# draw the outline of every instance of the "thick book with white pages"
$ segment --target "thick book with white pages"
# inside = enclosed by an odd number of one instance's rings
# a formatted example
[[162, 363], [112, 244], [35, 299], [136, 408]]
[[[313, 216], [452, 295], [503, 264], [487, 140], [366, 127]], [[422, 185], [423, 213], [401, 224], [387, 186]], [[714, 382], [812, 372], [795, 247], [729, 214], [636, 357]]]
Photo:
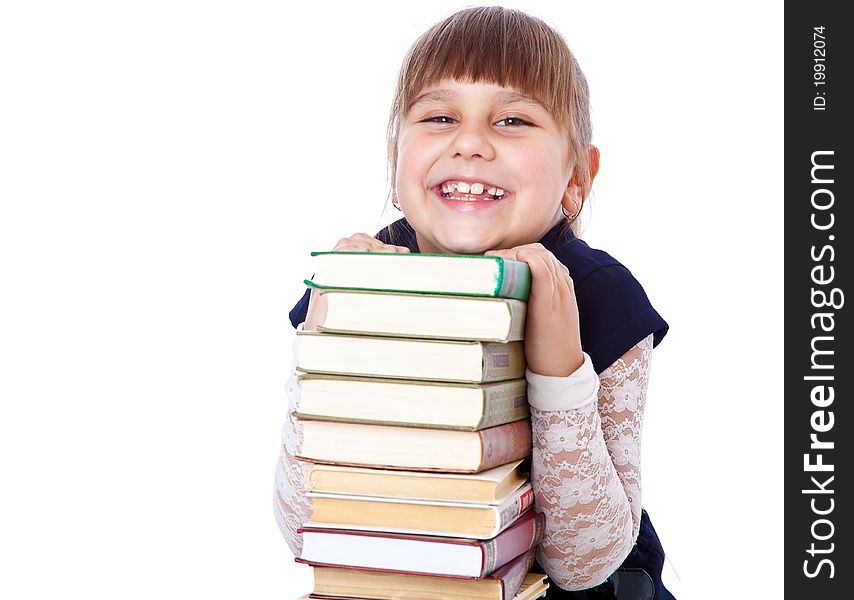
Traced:
[[297, 332], [298, 348], [297, 370], [304, 372], [410, 379], [480, 383], [523, 378], [525, 373], [525, 362], [523, 342], [517, 341], [507, 343], [344, 335], [302, 330]]
[[438, 382], [432, 381], [383, 379], [366, 377], [302, 374], [298, 378], [301, 389], [299, 407], [295, 415], [302, 419], [395, 425], [417, 427], [478, 430], [529, 417], [525, 378], [484, 384]]
[[488, 539], [497, 535], [532, 506], [534, 497], [531, 483], [526, 483], [507, 497], [500, 505], [478, 504], [332, 494], [308, 493], [313, 507], [308, 526], [432, 535], [447, 537], [462, 537], [476, 539]]
[[424, 575], [350, 568], [316, 566], [312, 568], [315, 582], [314, 591], [315, 597], [332, 598], [364, 598], [374, 600], [509, 600], [514, 599], [533, 563], [535, 552], [533, 548], [515, 558], [486, 577], [479, 579], [469, 579], [432, 575]]
[[469, 431], [376, 425], [324, 421], [302, 420], [303, 442], [299, 457], [312, 462], [331, 463], [349, 466], [362, 466], [391, 469], [475, 473], [527, 457], [532, 451], [532, 436], [530, 419], [520, 420], [477, 431]]
[[318, 330], [338, 333], [425, 338], [438, 338], [504, 342], [520, 340], [524, 337], [526, 304], [523, 300], [428, 294], [414, 294], [349, 290], [319, 290], [326, 301], [326, 311], [317, 325]]
[[306, 472], [306, 490], [310, 492], [351, 495], [465, 502], [475, 504], [500, 504], [513, 492], [523, 485], [528, 479], [527, 469], [523, 467], [525, 461], [517, 460], [479, 473], [469, 474], [397, 470], [352, 467], [339, 465], [311, 463]]
[[[390, 588], [388, 595], [383, 595], [382, 590], [373, 589], [359, 596], [349, 595], [345, 596], [317, 593], [302, 596], [297, 600], [534, 600], [544, 597], [549, 587], [545, 575], [537, 573], [527, 573], [518, 588], [518, 592], [512, 597], [503, 592], [500, 588], [496, 590], [484, 586], [491, 583], [487, 580], [455, 580], [448, 578], [411, 575], [399, 575], [400, 578], [410, 577], [403, 585], [412, 587], [414, 578], [430, 579], [429, 583], [420, 585], [413, 593], [408, 589], [397, 590]], [[371, 573], [375, 575], [384, 576], [394, 580], [395, 575], [390, 573]], [[388, 582], [391, 586], [398, 583], [399, 579]], [[500, 585], [502, 581], [491, 585]], [[438, 584], [435, 580], [443, 580]]]

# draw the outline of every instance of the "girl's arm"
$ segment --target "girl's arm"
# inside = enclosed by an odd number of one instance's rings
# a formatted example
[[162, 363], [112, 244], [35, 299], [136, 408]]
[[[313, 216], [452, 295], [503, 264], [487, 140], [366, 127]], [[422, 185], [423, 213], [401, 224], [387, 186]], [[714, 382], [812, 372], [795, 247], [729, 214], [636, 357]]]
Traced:
[[532, 474], [536, 505], [546, 516], [543, 540], [538, 549], [538, 560], [558, 586], [567, 589], [585, 589], [603, 583], [624, 561], [636, 540], [640, 517], [639, 442], [652, 336], [639, 343], [602, 373], [601, 386], [589, 356], [582, 352], [579, 313], [574, 284], [567, 267], [539, 242], [485, 253], [525, 261], [531, 270], [531, 284], [525, 330], [528, 390], [534, 436]]
[[298, 557], [302, 548], [302, 537], [296, 530], [303, 526], [309, 519], [312, 509], [310, 499], [305, 496], [305, 464], [293, 458], [301, 452], [303, 436], [301, 423], [293, 414], [299, 402], [300, 390], [295, 369], [297, 353], [297, 342], [295, 338], [292, 351], [293, 361], [290, 376], [287, 383], [287, 394], [289, 406], [286, 421], [282, 430], [282, 440], [275, 475], [274, 502], [274, 513], [278, 525], [292, 552]]
[[583, 366], [568, 377], [548, 377], [528, 372], [533, 432], [532, 478], [537, 508], [546, 516], [544, 536], [538, 550], [538, 561], [560, 588], [576, 590], [592, 587], [606, 580], [622, 563], [631, 550], [638, 535], [641, 511], [640, 466], [640, 439], [653, 338], [651, 334], [631, 349], [597, 377], [586, 355]]

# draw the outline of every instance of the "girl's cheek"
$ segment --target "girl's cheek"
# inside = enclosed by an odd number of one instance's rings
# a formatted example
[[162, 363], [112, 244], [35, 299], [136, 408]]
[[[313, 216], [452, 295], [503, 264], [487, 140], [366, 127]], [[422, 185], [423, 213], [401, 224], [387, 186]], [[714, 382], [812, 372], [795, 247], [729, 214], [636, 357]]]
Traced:
[[411, 139], [413, 131], [412, 127], [404, 121], [400, 127], [398, 135], [398, 150], [400, 153], [400, 149], [409, 143]]
[[419, 178], [423, 175], [429, 161], [428, 154], [423, 147], [409, 142], [413, 140], [401, 140], [398, 145], [397, 156], [397, 167], [396, 178], [399, 183], [403, 183], [409, 178]]

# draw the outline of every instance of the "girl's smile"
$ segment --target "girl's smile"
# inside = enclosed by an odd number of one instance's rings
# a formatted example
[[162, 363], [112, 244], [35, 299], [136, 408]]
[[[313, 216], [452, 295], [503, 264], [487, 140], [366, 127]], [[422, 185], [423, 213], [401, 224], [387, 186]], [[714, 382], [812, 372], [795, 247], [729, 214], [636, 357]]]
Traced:
[[455, 176], [432, 188], [433, 193], [440, 197], [446, 207], [451, 210], [464, 211], [472, 211], [485, 209], [496, 205], [497, 201], [509, 201], [512, 194], [498, 185], [489, 182], [477, 181]]
[[509, 199], [509, 195], [504, 189], [499, 186], [489, 183], [467, 181], [455, 178], [442, 183], [434, 189], [438, 192], [446, 199], [463, 200], [492, 200]]
[[444, 80], [422, 92], [403, 118], [398, 145], [398, 167], [395, 185], [402, 210], [418, 235], [421, 252], [480, 254], [491, 249], [508, 248], [537, 241], [561, 218], [561, 202], [573, 194], [572, 172], [567, 135], [543, 105], [511, 88], [494, 84]]

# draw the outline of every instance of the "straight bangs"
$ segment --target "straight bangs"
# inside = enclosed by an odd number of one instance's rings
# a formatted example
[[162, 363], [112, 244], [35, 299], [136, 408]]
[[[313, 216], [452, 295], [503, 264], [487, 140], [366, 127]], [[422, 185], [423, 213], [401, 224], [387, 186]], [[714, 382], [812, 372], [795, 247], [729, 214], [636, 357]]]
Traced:
[[490, 83], [513, 88], [541, 102], [551, 113], [557, 123], [565, 127], [570, 120], [569, 108], [572, 104], [573, 81], [576, 77], [572, 56], [563, 38], [543, 22], [523, 13], [497, 7], [484, 7], [462, 11], [433, 27], [418, 39], [406, 57], [400, 73], [394, 110], [400, 116], [406, 115], [420, 91], [445, 79]]

